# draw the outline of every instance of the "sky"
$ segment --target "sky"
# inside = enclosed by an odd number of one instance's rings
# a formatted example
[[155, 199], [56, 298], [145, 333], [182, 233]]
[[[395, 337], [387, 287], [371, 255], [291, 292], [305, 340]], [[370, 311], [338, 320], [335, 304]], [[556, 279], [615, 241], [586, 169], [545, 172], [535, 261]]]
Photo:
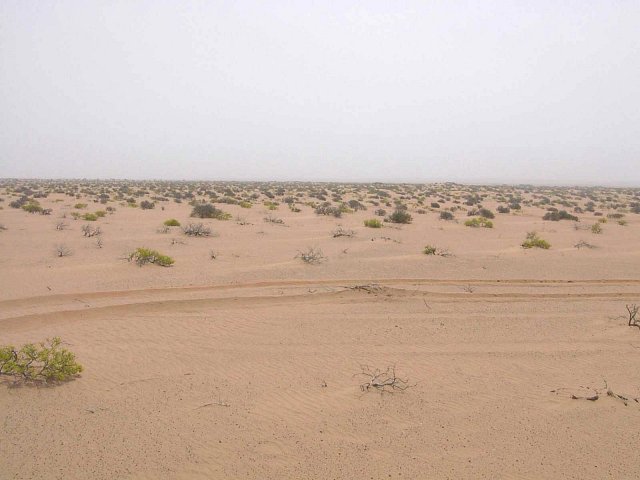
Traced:
[[186, 1], [96, 1], [0, 0], [0, 177], [243, 180], [376, 181], [640, 185], [640, 1], [426, 1]]

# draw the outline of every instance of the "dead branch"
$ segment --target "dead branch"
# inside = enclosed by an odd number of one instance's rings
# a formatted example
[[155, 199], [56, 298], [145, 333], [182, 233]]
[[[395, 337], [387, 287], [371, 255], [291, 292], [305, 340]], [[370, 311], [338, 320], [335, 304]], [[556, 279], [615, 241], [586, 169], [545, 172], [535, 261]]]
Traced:
[[637, 318], [638, 313], [640, 309], [639, 305], [633, 304], [631, 305], [626, 305], [626, 308], [628, 312], [629, 317], [628, 320], [628, 326], [634, 326], [639, 328], [640, 330], [640, 319]]
[[383, 371], [379, 369], [374, 370], [367, 365], [361, 365], [361, 371], [353, 376], [366, 376], [366, 381], [359, 386], [362, 392], [377, 391], [381, 393], [393, 393], [396, 391], [403, 391], [411, 387], [416, 386], [408, 384], [408, 379], [403, 379], [397, 376], [395, 370], [395, 365], [390, 365]]

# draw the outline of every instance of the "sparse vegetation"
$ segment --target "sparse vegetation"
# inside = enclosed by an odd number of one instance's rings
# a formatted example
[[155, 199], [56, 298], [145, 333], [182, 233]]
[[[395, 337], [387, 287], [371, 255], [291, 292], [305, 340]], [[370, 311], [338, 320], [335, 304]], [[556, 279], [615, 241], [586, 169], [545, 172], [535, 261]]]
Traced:
[[172, 218], [173, 219], [169, 219], [165, 220], [163, 224], [168, 227], [177, 227], [181, 226], [180, 222], [176, 219]]
[[392, 223], [401, 224], [410, 224], [412, 221], [412, 216], [405, 209], [397, 208], [386, 220]]
[[212, 234], [211, 228], [207, 226], [202, 223], [190, 223], [182, 228], [184, 234], [188, 236], [204, 237], [209, 236]]
[[478, 228], [493, 228], [493, 223], [489, 220], [483, 217], [475, 217], [464, 222], [464, 225], [469, 227]]
[[139, 267], [149, 263], [165, 267], [168, 267], [175, 263], [171, 257], [162, 254], [155, 250], [139, 247], [128, 255], [128, 262], [135, 262]]
[[536, 232], [528, 232], [525, 239], [521, 246], [526, 249], [537, 248], [544, 249], [548, 249], [552, 246], [547, 241], [539, 237]]
[[377, 219], [366, 219], [368, 220], [364, 220], [364, 226], [370, 228], [382, 228], [382, 226], [383, 226], [381, 221]]
[[15, 380], [27, 382], [59, 382], [71, 379], [81, 373], [84, 368], [75, 360], [75, 354], [66, 349], [61, 347], [62, 341], [58, 336], [36, 344], [27, 344], [18, 349], [11, 345], [0, 347], [0, 375], [13, 377]]
[[311, 264], [318, 264], [324, 262], [327, 258], [321, 249], [313, 247], [309, 247], [303, 251], [299, 251], [295, 258], [300, 258], [304, 263]]

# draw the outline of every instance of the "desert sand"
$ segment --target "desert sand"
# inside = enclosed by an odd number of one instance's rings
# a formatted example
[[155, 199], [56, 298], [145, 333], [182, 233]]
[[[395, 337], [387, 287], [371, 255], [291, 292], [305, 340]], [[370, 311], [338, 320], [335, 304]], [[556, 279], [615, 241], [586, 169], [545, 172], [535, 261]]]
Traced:
[[[52, 181], [0, 181], [0, 345], [19, 345], [59, 335], [85, 369], [79, 377], [63, 383], [27, 384], [10, 377], [0, 380], [0, 479], [252, 479], [407, 478], [640, 479], [640, 368], [640, 329], [627, 326], [625, 305], [640, 302], [640, 215], [634, 212], [640, 199], [639, 189], [551, 188], [521, 186], [280, 184]], [[362, 389], [366, 369], [394, 367], [409, 388], [391, 393]], [[126, 258], [137, 247], [152, 248], [175, 259], [173, 266], [137, 265]], [[211, 203], [230, 215], [226, 220], [191, 218], [191, 201]], [[397, 202], [407, 208], [412, 223], [385, 222], [382, 228], [365, 228], [365, 219], [383, 219], [393, 212]], [[179, 227], [161, 227], [171, 217], [183, 224], [203, 222], [213, 233], [203, 238], [186, 236]], [[469, 212], [480, 207], [493, 211], [493, 228], [468, 228]], [[8, 205], [24, 195], [50, 211], [49, 216]], [[552, 245], [548, 250], [520, 246], [532, 230]], [[306, 264], [298, 255], [313, 246], [326, 257], [318, 264]], [[568, 211], [580, 220], [544, 221], [549, 208]], [[315, 213], [324, 200], [343, 210], [340, 217]], [[83, 236], [83, 225], [101, 228], [101, 236]], [[93, 222], [82, 219], [82, 215], [100, 210], [107, 213]], [[358, 200], [367, 210], [348, 209], [348, 200]], [[177, 203], [170, 192], [191, 192]], [[453, 221], [439, 219], [444, 210], [454, 213]], [[438, 255], [425, 255], [426, 245], [436, 246]], [[516, 206], [507, 213], [497, 213], [498, 206]], [[139, 208], [143, 200], [155, 203], [152, 209]], [[334, 237], [339, 226], [350, 235]]]

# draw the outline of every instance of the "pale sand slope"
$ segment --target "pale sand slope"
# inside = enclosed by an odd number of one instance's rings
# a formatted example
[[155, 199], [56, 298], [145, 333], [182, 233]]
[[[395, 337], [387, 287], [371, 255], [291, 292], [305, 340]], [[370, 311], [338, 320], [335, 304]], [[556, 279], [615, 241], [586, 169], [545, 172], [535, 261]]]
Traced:
[[[445, 282], [398, 282], [373, 293], [349, 290], [331, 283], [191, 291], [94, 294], [80, 310], [71, 297], [61, 297], [54, 307], [45, 299], [35, 299], [29, 308], [43, 312], [13, 317], [24, 307], [21, 302], [3, 301], [3, 341], [19, 342], [55, 335], [63, 336], [87, 368], [77, 381], [51, 388], [3, 388], [0, 392], [2, 419], [0, 478], [486, 478], [639, 478], [638, 452], [640, 405], [604, 396], [596, 402], [569, 399], [570, 393], [585, 394], [580, 386], [602, 387], [604, 378], [615, 392], [639, 397], [640, 332], [609, 316], [640, 293], [639, 281], [605, 282], [544, 283], [476, 282], [474, 293], [462, 292], [459, 285]], [[361, 394], [357, 374], [362, 363], [383, 367], [391, 363], [416, 386], [398, 395]], [[557, 394], [550, 390], [569, 388]]]
[[[640, 330], [626, 327], [624, 304], [640, 302], [640, 216], [628, 215], [629, 225], [605, 224], [602, 236], [574, 228], [572, 222], [541, 222], [542, 209], [526, 209], [522, 215], [497, 215], [494, 230], [473, 230], [456, 223], [438, 221], [437, 214], [415, 215], [413, 225], [371, 231], [361, 224], [372, 212], [359, 212], [339, 220], [315, 215], [305, 206], [300, 214], [277, 210], [287, 226], [266, 225], [262, 206], [247, 210], [225, 205], [224, 210], [245, 215], [251, 225], [206, 220], [220, 235], [214, 238], [187, 239], [177, 232], [162, 235], [155, 231], [166, 217], [188, 222], [189, 206], [168, 203], [165, 211], [122, 208], [98, 222], [105, 232], [102, 250], [80, 234], [81, 221], [68, 220], [69, 229], [58, 233], [53, 226], [65, 203], [49, 218], [4, 208], [0, 220], [9, 229], [0, 233], [0, 344], [32, 342], [59, 335], [86, 368], [78, 380], [48, 388], [0, 386], [0, 479], [423, 478], [639, 478], [640, 404], [603, 396], [596, 402], [569, 398], [605, 386], [628, 397], [640, 397]], [[400, 394], [361, 393], [360, 363], [382, 368], [392, 363], [415, 386]], [[143, 244], [169, 254], [177, 260], [173, 268], [137, 267], [118, 258]], [[329, 258], [323, 265], [309, 266], [292, 257], [306, 246], [320, 246]], [[518, 247], [529, 230], [536, 230], [554, 246], [548, 251], [526, 251]], [[455, 257], [427, 257], [420, 252], [426, 243], [449, 249]], [[331, 238], [331, 232], [339, 223], [358, 232], [355, 238]], [[64, 241], [74, 250], [71, 257], [54, 258], [53, 246]], [[384, 287], [369, 293], [347, 287], [372, 281]], [[601, 247], [593, 250], [572, 247], [582, 238]], [[581, 223], [589, 225], [596, 220], [585, 213]], [[210, 261], [210, 249], [220, 254]]]

